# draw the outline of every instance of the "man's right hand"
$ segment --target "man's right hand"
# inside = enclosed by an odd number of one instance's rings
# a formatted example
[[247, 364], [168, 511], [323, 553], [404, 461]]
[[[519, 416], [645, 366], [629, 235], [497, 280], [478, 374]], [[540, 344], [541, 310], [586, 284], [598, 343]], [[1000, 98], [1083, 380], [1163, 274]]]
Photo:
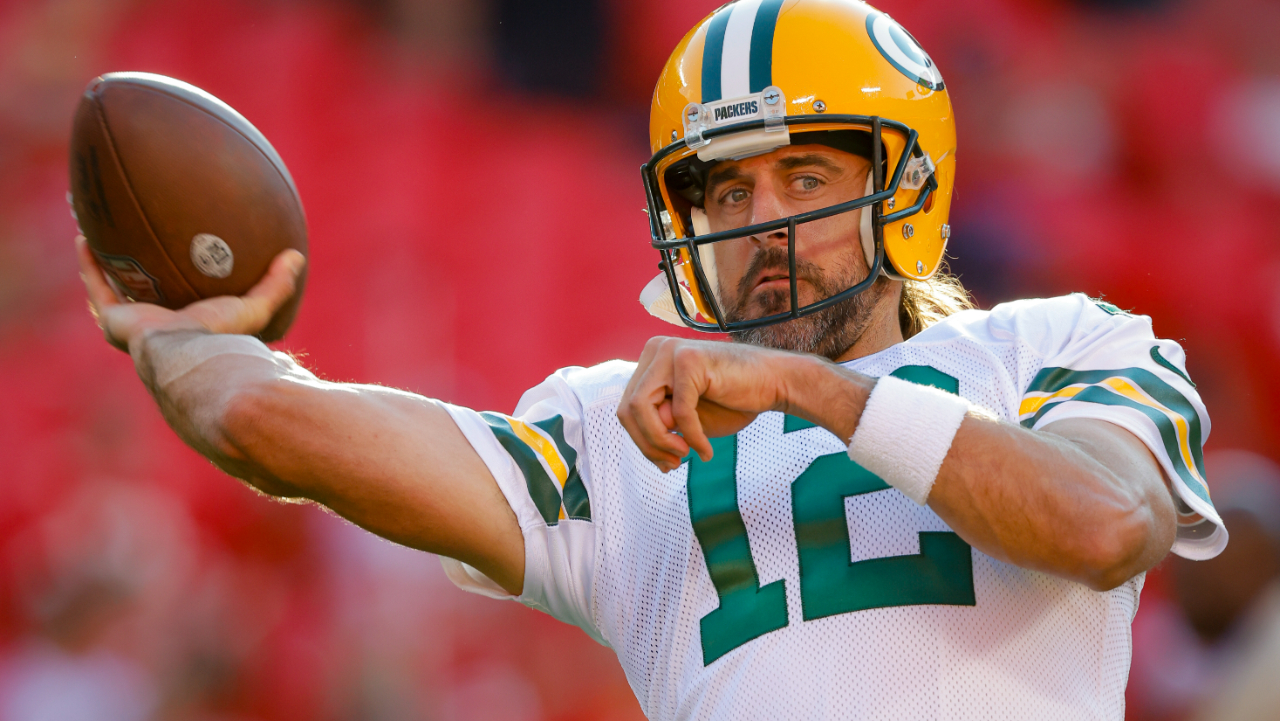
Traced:
[[284, 250], [274, 259], [265, 276], [244, 296], [222, 296], [198, 301], [176, 311], [154, 304], [129, 301], [118, 294], [110, 284], [83, 236], [78, 236], [75, 242], [83, 280], [87, 291], [92, 312], [107, 341], [121, 350], [131, 353], [131, 347], [150, 330], [199, 330], [217, 333], [254, 335], [263, 330], [277, 311], [295, 292], [297, 279], [306, 262], [305, 256], [295, 250]]

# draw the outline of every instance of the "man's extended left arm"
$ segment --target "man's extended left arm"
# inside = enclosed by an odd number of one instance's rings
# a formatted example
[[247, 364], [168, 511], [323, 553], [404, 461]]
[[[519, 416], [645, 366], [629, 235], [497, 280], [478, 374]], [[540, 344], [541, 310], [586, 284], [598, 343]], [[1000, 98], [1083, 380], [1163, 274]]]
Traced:
[[[1175, 509], [1164, 473], [1147, 447], [1132, 433], [1106, 421], [1068, 418], [1033, 431], [970, 411], [960, 424], [928, 496], [928, 505], [963, 539], [992, 558], [1081, 582], [1096, 590], [1110, 590], [1154, 565], [1171, 549], [1175, 534]], [[663, 470], [674, 470], [691, 449], [707, 460], [712, 453], [708, 437], [732, 434], [749, 424], [759, 412], [780, 411], [812, 421], [846, 441], [853, 436], [876, 380], [817, 357], [736, 344], [656, 338], [649, 342], [619, 407], [619, 417], [643, 453]]]

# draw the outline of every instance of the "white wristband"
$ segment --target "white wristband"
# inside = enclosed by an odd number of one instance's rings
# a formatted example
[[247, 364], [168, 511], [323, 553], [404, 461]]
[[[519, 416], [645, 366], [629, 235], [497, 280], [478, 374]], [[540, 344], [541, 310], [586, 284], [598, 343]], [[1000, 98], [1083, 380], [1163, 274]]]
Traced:
[[920, 505], [926, 503], [942, 463], [970, 406], [968, 401], [935, 388], [919, 385], [887, 375], [878, 380], [870, 395], [848, 448], [849, 458], [870, 471]]

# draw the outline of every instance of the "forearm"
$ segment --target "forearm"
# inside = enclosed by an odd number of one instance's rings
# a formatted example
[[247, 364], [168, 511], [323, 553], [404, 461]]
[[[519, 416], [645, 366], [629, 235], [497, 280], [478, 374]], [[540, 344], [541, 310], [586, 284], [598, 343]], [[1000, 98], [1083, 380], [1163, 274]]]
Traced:
[[313, 376], [282, 354], [275, 354], [257, 341], [247, 337], [213, 335], [201, 329], [180, 329], [148, 332], [134, 339], [129, 348], [137, 373], [155, 400], [166, 421], [182, 440], [231, 475], [252, 482], [261, 490], [272, 495], [297, 495], [274, 483], [254, 460], [246, 456], [230, 434], [229, 416], [248, 389], [289, 378], [314, 380]]
[[[227, 472], [269, 495], [317, 502], [357, 525], [403, 545], [453, 557], [477, 567], [511, 591], [519, 593], [523, 576], [523, 541], [514, 516], [488, 470], [444, 408], [430, 399], [388, 388], [321, 381], [288, 358], [247, 339], [210, 336], [196, 331], [149, 333], [132, 349], [138, 371], [170, 424], [183, 440]], [[239, 343], [239, 347], [211, 353], [209, 343]]]
[[[961, 423], [929, 493], [928, 504], [958, 534], [976, 548], [997, 559], [1066, 577], [1099, 589], [1112, 587], [1159, 561], [1173, 541], [1172, 507], [1159, 471], [1145, 446], [1121, 429], [1109, 426], [1113, 432], [1093, 433], [1100, 422], [1082, 421], [1066, 428], [1081, 440], [1070, 439], [1049, 432], [1029, 430], [971, 412]], [[844, 440], [853, 436], [875, 380], [832, 364], [817, 362], [798, 365], [790, 374], [789, 411], [821, 425]]]
[[[970, 416], [961, 425], [930, 495], [929, 506], [968, 542], [994, 558], [1079, 581], [1097, 590], [1111, 589], [1160, 561], [1172, 544], [1175, 526], [1170, 498], [1154, 462], [1115, 463], [1114, 439], [1107, 439], [1108, 448], [1094, 448], [1051, 432], [1029, 430], [1006, 423]], [[1135, 439], [1121, 454], [1149, 456], [1150, 452]]]

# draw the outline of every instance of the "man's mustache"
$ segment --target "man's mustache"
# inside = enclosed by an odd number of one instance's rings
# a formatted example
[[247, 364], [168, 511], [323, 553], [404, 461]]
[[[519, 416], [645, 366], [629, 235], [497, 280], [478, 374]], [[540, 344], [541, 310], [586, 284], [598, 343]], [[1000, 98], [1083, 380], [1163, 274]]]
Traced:
[[[769, 246], [757, 251], [750, 260], [746, 271], [737, 286], [737, 305], [740, 307], [745, 304], [750, 292], [768, 272], [778, 271], [789, 276], [789, 254], [784, 250], [775, 246]], [[815, 265], [801, 259], [796, 260], [796, 273], [797, 279], [813, 280], [813, 278], [822, 276]]]

